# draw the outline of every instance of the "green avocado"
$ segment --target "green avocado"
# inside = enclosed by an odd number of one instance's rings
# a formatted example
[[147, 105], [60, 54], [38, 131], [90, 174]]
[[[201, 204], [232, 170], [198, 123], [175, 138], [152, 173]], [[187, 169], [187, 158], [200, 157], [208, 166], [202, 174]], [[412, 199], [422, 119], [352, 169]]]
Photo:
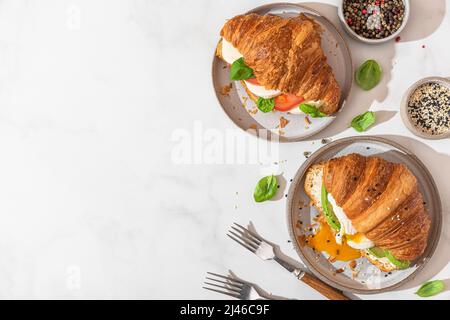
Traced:
[[327, 222], [330, 226], [333, 229], [339, 231], [340, 229], [340, 224], [337, 218], [334, 213], [331, 205], [329, 204], [328, 199], [328, 193], [325, 188], [324, 184], [322, 185], [321, 196], [321, 202], [324, 214]]
[[377, 247], [373, 247], [369, 249], [367, 249], [368, 253], [376, 257], [377, 258], [381, 258], [385, 257], [394, 265], [400, 269], [405, 269], [409, 267], [411, 262], [407, 261], [401, 261], [397, 259], [387, 250]]
[[385, 254], [389, 261], [400, 269], [405, 269], [409, 267], [410, 266], [410, 262], [409, 261], [405, 261], [397, 260], [389, 251], [385, 250]]
[[369, 253], [377, 258], [382, 258], [386, 256], [385, 250], [382, 249], [377, 247], [372, 247], [367, 250]]

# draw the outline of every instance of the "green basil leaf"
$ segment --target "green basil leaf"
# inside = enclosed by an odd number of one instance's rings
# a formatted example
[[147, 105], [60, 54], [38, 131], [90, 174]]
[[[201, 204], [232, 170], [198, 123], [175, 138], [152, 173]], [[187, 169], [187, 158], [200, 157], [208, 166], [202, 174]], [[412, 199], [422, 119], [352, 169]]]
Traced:
[[421, 297], [428, 297], [433, 296], [443, 291], [444, 289], [444, 282], [441, 280], [433, 280], [435, 281], [430, 281], [425, 283], [420, 287], [416, 293], [418, 295]]
[[376, 86], [381, 81], [382, 70], [379, 64], [374, 60], [368, 60], [362, 64], [356, 71], [355, 76], [356, 82], [362, 89], [366, 90], [370, 90]]
[[230, 75], [230, 79], [233, 80], [245, 80], [254, 77], [253, 70], [245, 64], [244, 60], [245, 59], [241, 58], [233, 62], [231, 68]]
[[400, 269], [405, 269], [409, 267], [410, 266], [410, 262], [396, 259], [388, 250], [385, 250], [385, 255], [386, 257], [389, 261]]
[[265, 99], [261, 97], [259, 97], [256, 103], [257, 106], [259, 110], [265, 113], [269, 112], [273, 110], [275, 106], [275, 101], [273, 98], [269, 99]]
[[324, 184], [322, 184], [321, 197], [321, 202], [323, 210], [323, 212], [327, 222], [331, 228], [337, 231], [339, 231], [341, 226], [339, 221], [335, 215], [335, 214], [331, 205], [328, 200], [328, 193], [326, 189]]
[[258, 182], [255, 188], [254, 193], [254, 200], [257, 202], [262, 202], [268, 200], [269, 200], [274, 197], [277, 191], [278, 185], [277, 178], [273, 175], [262, 178], [259, 182]]
[[309, 115], [313, 118], [324, 117], [326, 117], [326, 114], [325, 114], [319, 110], [316, 106], [310, 104], [302, 103], [299, 107], [302, 112]]
[[369, 111], [357, 116], [352, 120], [351, 125], [355, 130], [359, 132], [363, 132], [367, 130], [369, 127], [375, 123], [376, 119], [375, 113]]

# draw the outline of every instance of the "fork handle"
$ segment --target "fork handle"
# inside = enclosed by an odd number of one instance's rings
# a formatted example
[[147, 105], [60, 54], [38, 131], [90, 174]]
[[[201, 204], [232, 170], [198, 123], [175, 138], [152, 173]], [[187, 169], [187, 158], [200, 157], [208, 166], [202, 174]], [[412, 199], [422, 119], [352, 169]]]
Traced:
[[324, 296], [331, 300], [350, 300], [350, 298], [349, 298], [343, 294], [343, 292], [332, 287], [316, 277], [304, 271], [302, 276], [300, 273], [299, 280], [300, 280], [319, 292], [320, 293]]

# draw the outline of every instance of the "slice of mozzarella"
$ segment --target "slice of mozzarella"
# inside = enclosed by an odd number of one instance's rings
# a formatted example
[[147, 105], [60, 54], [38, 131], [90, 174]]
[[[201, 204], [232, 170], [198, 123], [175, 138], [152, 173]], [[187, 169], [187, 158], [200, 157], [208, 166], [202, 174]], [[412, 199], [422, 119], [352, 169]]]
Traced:
[[[233, 64], [233, 62], [241, 58], [242, 54], [229, 42], [222, 37], [222, 56], [225, 61], [229, 64]], [[264, 86], [260, 86], [256, 85], [246, 82], [246, 85], [249, 91], [259, 97], [266, 98], [264, 99], [272, 98], [281, 94], [280, 90], [267, 90]]]
[[245, 83], [247, 87], [247, 89], [255, 95], [262, 98], [267, 99], [275, 97], [281, 94], [282, 93], [278, 90], [271, 90], [265, 89], [265, 87], [252, 84], [252, 83], [245, 81]]
[[225, 61], [229, 64], [233, 64], [233, 62], [243, 57], [241, 53], [229, 42], [222, 38], [222, 56]]

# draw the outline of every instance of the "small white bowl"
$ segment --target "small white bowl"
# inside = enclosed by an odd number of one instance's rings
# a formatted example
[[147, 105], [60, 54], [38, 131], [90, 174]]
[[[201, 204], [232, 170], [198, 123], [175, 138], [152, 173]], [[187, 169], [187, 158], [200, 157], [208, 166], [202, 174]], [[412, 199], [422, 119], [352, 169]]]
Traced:
[[413, 84], [405, 93], [402, 99], [400, 108], [400, 112], [402, 120], [406, 127], [415, 135], [422, 138], [427, 139], [435, 140], [450, 137], [450, 130], [442, 134], [438, 135], [434, 135], [428, 134], [423, 132], [414, 125], [411, 120], [409, 116], [407, 111], [410, 98], [417, 88], [424, 84], [429, 83], [438, 83], [447, 87], [450, 88], [450, 80], [446, 78], [440, 77], [428, 77], [420, 80]]
[[397, 37], [407, 24], [409, 18], [410, 12], [410, 4], [409, 0], [403, 0], [405, 8], [404, 15], [402, 23], [400, 27], [396, 32], [389, 36], [384, 38], [378, 39], [369, 39], [361, 36], [354, 32], [347, 23], [344, 17], [344, 13], [343, 6], [344, 0], [339, 1], [338, 12], [338, 16], [341, 23], [346, 32], [353, 38], [362, 42], [369, 44], [377, 44], [386, 42], [391, 40]]

